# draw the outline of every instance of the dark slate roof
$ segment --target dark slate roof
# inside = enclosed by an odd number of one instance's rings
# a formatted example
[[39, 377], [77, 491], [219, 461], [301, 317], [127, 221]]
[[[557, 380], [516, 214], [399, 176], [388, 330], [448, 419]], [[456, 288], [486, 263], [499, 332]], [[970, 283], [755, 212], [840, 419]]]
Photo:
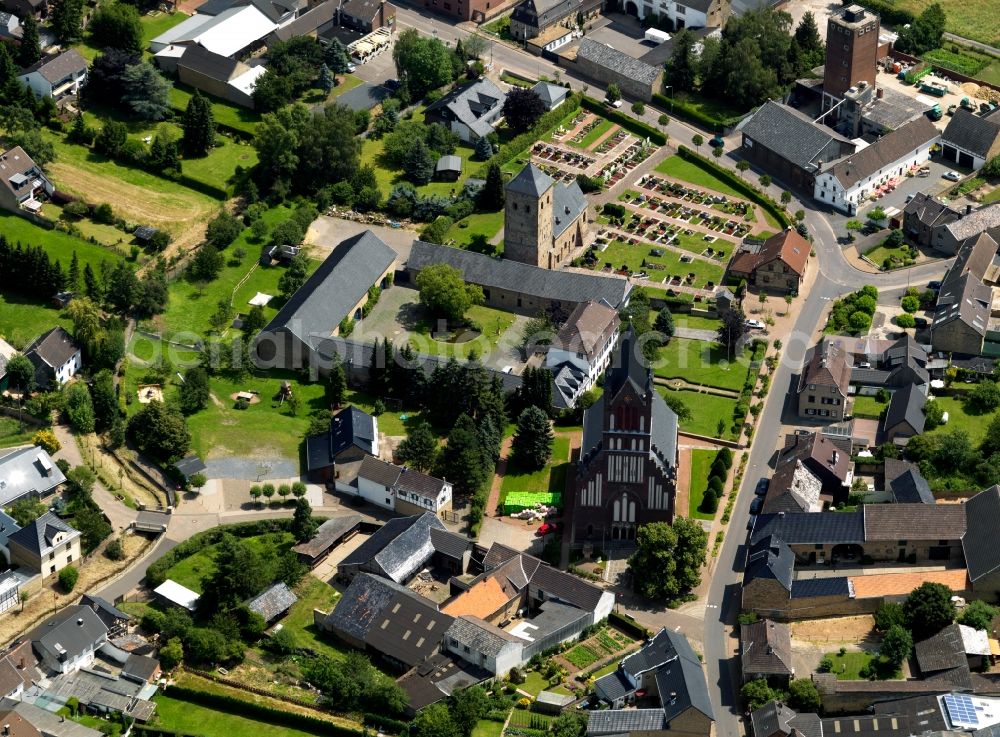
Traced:
[[596, 41], [588, 37], [584, 37], [580, 42], [577, 54], [577, 60], [584, 59], [626, 77], [647, 85], [654, 84], [663, 68], [647, 64], [607, 45]]
[[790, 629], [789, 624], [765, 619], [761, 619], [754, 623], [741, 625], [740, 641], [741, 645], [741, 664], [744, 674], [791, 675], [793, 671]]
[[933, 196], [923, 192], [917, 192], [904, 209], [904, 215], [915, 215], [918, 221], [929, 227], [961, 218], [962, 213], [937, 200]]
[[[107, 600], [99, 596], [88, 594], [84, 594], [81, 598], [79, 604], [92, 607], [100, 618], [102, 612], [108, 618], [117, 620], [130, 621], [133, 617], [125, 612], [120, 610]], [[103, 621], [106, 617], [101, 617]]]
[[341, 242], [308, 279], [290, 298], [262, 332], [288, 330], [308, 346], [330, 336], [344, 318], [397, 259], [396, 252], [369, 230]]
[[[755, 579], [772, 579], [778, 581], [786, 590], [790, 591], [793, 583], [795, 558], [788, 544], [776, 537], [769, 535], [754, 542], [748, 552], [744, 578], [745, 585]], [[761, 521], [758, 516], [758, 524], [754, 530], [755, 534]]]
[[888, 486], [892, 493], [895, 501], [899, 503], [920, 503], [932, 505], [936, 503], [935, 498], [927, 481], [920, 473], [918, 469], [914, 467], [907, 470], [890, 481]]
[[191, 454], [174, 464], [176, 469], [187, 479], [198, 473], [204, 473], [208, 468], [201, 459], [195, 454]]
[[578, 0], [526, 0], [516, 6], [511, 16], [512, 20], [519, 21], [535, 28], [544, 29], [568, 16], [580, 6]]
[[966, 520], [964, 510], [961, 505], [951, 504], [938, 505], [919, 503], [887, 504], [869, 504], [862, 507], [864, 518], [866, 541], [927, 540], [947, 539], [952, 540], [960, 540], [966, 530]]
[[296, 553], [310, 557], [315, 558], [327, 550], [333, 543], [350, 530], [359, 526], [361, 521], [361, 516], [356, 513], [332, 518], [321, 524], [312, 538], [308, 541], [295, 546], [291, 549]]
[[777, 153], [798, 167], [805, 169], [815, 164], [818, 157], [833, 140], [849, 142], [828, 127], [815, 123], [802, 113], [792, 108], [773, 101], [767, 101], [742, 125], [742, 133], [757, 144]]
[[633, 732], [656, 732], [666, 729], [667, 725], [664, 710], [660, 708], [654, 709], [627, 709], [594, 711], [590, 713], [587, 729], [587, 734], [591, 737], [608, 737], [612, 735], [624, 735]]
[[940, 133], [927, 117], [923, 115], [890, 132], [869, 146], [836, 162], [828, 169], [845, 189], [850, 189], [859, 181], [891, 165], [910, 152], [940, 137]]
[[753, 734], [757, 737], [769, 737], [777, 733], [789, 734], [792, 730], [788, 722], [796, 716], [795, 712], [784, 703], [777, 701], [771, 701], [751, 713], [750, 720], [753, 726]]
[[5, 506], [28, 494], [46, 495], [53, 489], [66, 481], [65, 476], [44, 449], [35, 446], [0, 450], [0, 506]]
[[358, 478], [364, 478], [384, 487], [392, 488], [402, 472], [402, 468], [369, 455], [364, 458], [358, 472]]
[[493, 81], [484, 76], [467, 85], [448, 94], [426, 108], [425, 114], [431, 114], [443, 108], [447, 109], [456, 119], [480, 136], [486, 136], [493, 131], [493, 125], [484, 119], [485, 115], [493, 110], [505, 100], [506, 96]]
[[93, 610], [87, 606], [76, 605], [65, 607], [30, 632], [28, 636], [36, 650], [42, 653], [48, 653], [58, 660], [60, 647], [65, 650], [67, 658], [72, 659], [94, 649], [94, 645], [103, 637], [107, 635], [108, 629]]
[[613, 702], [624, 697], [634, 691], [633, 686], [620, 668], [601, 677], [595, 681], [595, 687], [609, 702]]
[[529, 163], [506, 184], [506, 192], [526, 195], [532, 197], [537, 198], [544, 194], [554, 183], [554, 179], [544, 172], [533, 163]]
[[16, 542], [22, 547], [36, 555], [40, 556], [49, 551], [53, 546], [52, 542], [58, 538], [60, 544], [80, 535], [79, 532], [64, 522], [52, 512], [46, 512], [27, 526], [9, 535], [8, 540]]
[[391, 91], [381, 85], [376, 85], [365, 82], [337, 96], [337, 104], [343, 105], [356, 112], [360, 110], [369, 110], [391, 95]]
[[121, 673], [123, 677], [139, 680], [147, 682], [156, 675], [160, 667], [159, 661], [151, 657], [131, 653], [125, 662], [122, 666]]
[[568, 185], [561, 183], [556, 183], [553, 192], [553, 237], [558, 237], [586, 210], [587, 204], [586, 198], [578, 183], [574, 180]]
[[568, 603], [585, 611], [592, 612], [596, 609], [601, 598], [605, 593], [603, 589], [580, 578], [571, 574], [543, 564], [538, 566], [530, 578], [530, 586], [544, 591], [546, 600], [554, 599]]
[[334, 21], [337, 15], [338, 3], [334, 0], [326, 0], [310, 10], [302, 14], [290, 23], [276, 29], [273, 34], [278, 40], [285, 41], [298, 36], [308, 35], [315, 32], [323, 26]]
[[803, 579], [794, 581], [792, 585], [790, 595], [792, 599], [834, 596], [849, 596], [853, 593], [848, 577], [829, 577], [827, 578]]
[[533, 86], [532, 89], [546, 105], [550, 109], [560, 102], [564, 100], [570, 91], [569, 89], [560, 85], [555, 85], [544, 81], [540, 81]]
[[400, 492], [415, 493], [425, 498], [436, 500], [446, 482], [442, 480], [416, 470], [404, 467], [396, 483], [396, 487]]
[[604, 301], [616, 309], [620, 308], [631, 290], [630, 283], [622, 278], [568, 271], [545, 269], [509, 260], [497, 259], [470, 251], [418, 241], [413, 243], [408, 263], [409, 269], [418, 271], [431, 264], [446, 263], [458, 269], [466, 281], [487, 288], [498, 288], [517, 293], [575, 304], [589, 300]]
[[656, 682], [665, 716], [669, 722], [690, 708], [694, 708], [709, 718], [715, 720], [705, 676], [701, 663], [686, 637], [682, 633], [671, 631], [668, 634], [678, 655], [676, 660], [658, 669], [656, 673]]
[[342, 409], [331, 418], [331, 427], [328, 433], [307, 438], [307, 469], [312, 470], [328, 466], [334, 463], [338, 455], [353, 446], [365, 452], [370, 452], [375, 438], [375, 422], [372, 416], [354, 406], [349, 406]]
[[967, 521], [966, 530], [962, 539], [963, 549], [970, 580], [974, 583], [983, 577], [996, 571], [1000, 566], [1000, 546], [996, 542], [996, 532], [1000, 527], [1000, 485], [994, 485], [969, 499], [963, 506]]
[[637, 676], [643, 673], [657, 668], [677, 658], [678, 654], [672, 633], [663, 628], [656, 635], [645, 643], [641, 649], [623, 659], [620, 664], [620, 669], [633, 676]]
[[1000, 135], [1000, 119], [990, 119], [979, 116], [963, 108], [958, 108], [942, 134], [942, 144], [950, 144], [962, 150], [983, 158], [987, 157], [991, 149]]
[[286, 613], [299, 599], [283, 581], [273, 584], [259, 595], [249, 600], [246, 604], [248, 609], [260, 615], [267, 624]]
[[69, 49], [54, 57], [42, 58], [31, 67], [23, 71], [22, 75], [38, 72], [44, 79], [52, 84], [58, 83], [70, 75], [87, 70], [88, 66], [86, 60], [74, 49]]
[[909, 384], [895, 391], [892, 396], [885, 414], [884, 428], [888, 430], [904, 423], [908, 424], [912, 429], [914, 435], [923, 432], [926, 417], [923, 410], [927, 400], [926, 396], [917, 385]]
[[436, 552], [455, 559], [461, 559], [466, 551], [470, 550], [473, 544], [473, 541], [461, 535], [445, 530], [434, 527], [430, 528], [430, 537], [433, 548]]
[[464, 614], [453, 621], [447, 631], [447, 636], [455, 640], [461, 645], [470, 647], [474, 653], [480, 653], [490, 656], [495, 657], [512, 644], [524, 644], [522, 640], [477, 617]]
[[772, 535], [790, 544], [863, 544], [865, 540], [865, 528], [863, 510], [852, 512], [822, 513], [787, 513], [783, 515], [760, 515], [752, 535], [752, 545]]
[[405, 581], [429, 559], [434, 551], [430, 530], [434, 528], [445, 530], [444, 524], [431, 512], [420, 515], [391, 519], [367, 540], [341, 562], [341, 566], [363, 565], [372, 562], [376, 563], [386, 575], [398, 582]]
[[49, 366], [56, 368], [60, 367], [73, 357], [79, 349], [68, 332], [63, 327], [55, 327], [45, 333], [34, 341], [26, 348], [24, 353], [30, 358], [36, 356]]
[[197, 44], [186, 46], [183, 54], [177, 62], [178, 67], [184, 67], [216, 81], [227, 82], [233, 78], [242, 63], [238, 60], [212, 52]]
[[352, 17], [370, 22], [379, 9], [380, 3], [376, 0], [345, 0], [342, 5], [342, 9], [344, 13]]
[[967, 659], [960, 628], [957, 622], [949, 625], [933, 636], [915, 644], [914, 651], [920, 670], [924, 674], [967, 666]]
[[208, 0], [195, 8], [196, 13], [203, 15], [210, 15], [214, 16], [234, 6], [239, 0]]

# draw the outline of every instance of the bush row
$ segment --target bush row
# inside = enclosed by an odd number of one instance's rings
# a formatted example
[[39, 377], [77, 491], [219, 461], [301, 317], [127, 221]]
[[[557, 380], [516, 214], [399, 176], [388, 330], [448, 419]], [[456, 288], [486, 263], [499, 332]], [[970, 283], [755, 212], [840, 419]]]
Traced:
[[879, 15], [882, 23], [891, 26], [901, 26], [913, 23], [915, 16], [912, 12], [895, 6], [894, 0], [860, 0], [860, 4]]
[[672, 99], [661, 93], [655, 93], [652, 101], [664, 111], [677, 118], [686, 120], [704, 126], [717, 133], [722, 133], [725, 128], [733, 126], [740, 120], [736, 117], [720, 118], [710, 114], [688, 101], [676, 98]]
[[612, 610], [608, 617], [609, 623], [613, 624], [630, 636], [641, 639], [645, 639], [651, 636], [651, 632], [631, 617]]
[[489, 160], [502, 166], [530, 147], [571, 113], [581, 106], [580, 96], [575, 93], [570, 93], [562, 105], [542, 116], [531, 130], [517, 136], [501, 146], [499, 151]]
[[641, 138], [647, 138], [653, 143], [659, 145], [666, 145], [667, 137], [663, 132], [656, 129], [631, 117], [617, 109], [610, 108], [594, 98], [583, 96], [580, 105], [590, 111], [598, 114]]
[[791, 222], [784, 210], [780, 205], [760, 190], [750, 184], [728, 169], [692, 151], [682, 144], [678, 149], [678, 155], [683, 159], [696, 165], [730, 185], [735, 190], [745, 197], [758, 204], [776, 220], [783, 229], [790, 227]]

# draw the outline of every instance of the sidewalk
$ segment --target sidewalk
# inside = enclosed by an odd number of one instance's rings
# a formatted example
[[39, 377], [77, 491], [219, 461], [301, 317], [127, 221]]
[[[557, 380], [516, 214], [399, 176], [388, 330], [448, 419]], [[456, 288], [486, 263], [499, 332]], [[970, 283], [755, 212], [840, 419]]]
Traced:
[[[115, 531], [130, 528], [138, 515], [137, 511], [130, 508], [120, 501], [103, 485], [101, 481], [96, 480], [93, 491], [93, 498], [108, 518]], [[60, 451], [56, 454], [56, 458], [63, 458], [72, 466], [85, 465], [75, 438], [65, 425], [53, 425], [53, 431], [61, 445]]]

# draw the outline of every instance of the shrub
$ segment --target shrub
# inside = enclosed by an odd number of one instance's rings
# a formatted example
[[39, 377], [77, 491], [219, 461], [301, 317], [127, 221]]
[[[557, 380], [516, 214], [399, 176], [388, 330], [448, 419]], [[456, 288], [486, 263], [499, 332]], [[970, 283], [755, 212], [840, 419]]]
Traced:
[[902, 299], [901, 304], [902, 308], [908, 313], [914, 313], [919, 309], [920, 305], [919, 298], [914, 296], [907, 296]]
[[59, 571], [58, 578], [61, 587], [65, 593], [70, 593], [75, 587], [79, 577], [79, 571], [73, 566], [68, 566]]
[[111, 560], [116, 561], [123, 560], [126, 556], [124, 545], [118, 537], [109, 542], [104, 551], [105, 556]]
[[915, 317], [911, 314], [903, 314], [896, 317], [895, 321], [897, 325], [902, 328], [911, 328], [915, 327]]

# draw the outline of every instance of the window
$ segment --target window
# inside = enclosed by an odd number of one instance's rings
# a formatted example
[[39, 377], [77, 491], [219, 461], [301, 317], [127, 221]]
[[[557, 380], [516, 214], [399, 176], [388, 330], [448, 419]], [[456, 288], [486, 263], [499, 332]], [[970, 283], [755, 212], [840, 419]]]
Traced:
[[824, 545], [822, 544], [815, 544], [815, 546], [814, 546], [816, 550], [822, 550], [824, 549]]
[[50, 567], [50, 573], [55, 573], [56, 569], [56, 567], [57, 566], [53, 565], [51, 566]]
[[816, 401], [816, 399], [815, 395], [809, 395], [808, 397], [808, 401], [811, 402], [811, 403]]
[[900, 540], [898, 544], [899, 544], [900, 547], [904, 547], [907, 545], [907, 541], [905, 540]]
[[53, 550], [53, 552], [50, 552], [49, 559], [50, 560], [54, 560], [55, 555]]

